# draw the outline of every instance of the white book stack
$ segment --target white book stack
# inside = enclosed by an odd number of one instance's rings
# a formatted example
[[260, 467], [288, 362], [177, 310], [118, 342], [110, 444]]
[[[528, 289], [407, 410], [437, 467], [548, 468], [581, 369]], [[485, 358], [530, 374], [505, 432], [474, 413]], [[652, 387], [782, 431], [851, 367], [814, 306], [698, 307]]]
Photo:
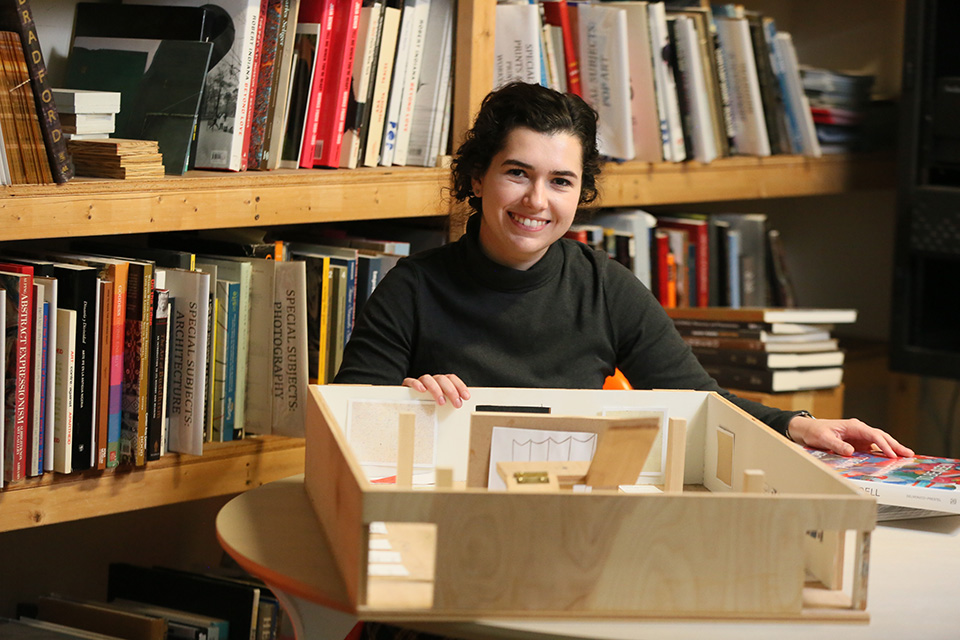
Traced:
[[121, 108], [121, 96], [119, 92], [58, 88], [52, 90], [59, 114], [64, 137], [69, 140], [95, 139], [109, 137], [115, 130], [115, 119]]

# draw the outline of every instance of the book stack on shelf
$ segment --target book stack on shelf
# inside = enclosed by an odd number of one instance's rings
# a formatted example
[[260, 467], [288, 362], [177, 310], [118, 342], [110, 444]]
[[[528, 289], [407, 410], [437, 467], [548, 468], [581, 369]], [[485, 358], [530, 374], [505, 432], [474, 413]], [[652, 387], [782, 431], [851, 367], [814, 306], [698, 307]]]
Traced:
[[117, 92], [53, 88], [53, 95], [58, 107], [64, 138], [68, 140], [76, 140], [105, 138], [114, 133], [116, 126], [116, 115], [121, 109], [121, 94]]
[[817, 136], [823, 153], [846, 153], [860, 150], [868, 144], [863, 138], [865, 120], [871, 105], [871, 91], [876, 78], [869, 74], [860, 74], [803, 66], [800, 69], [804, 92], [810, 103]]
[[702, 365], [720, 386], [734, 391], [739, 390], [773, 393], [835, 388], [842, 384], [844, 355], [831, 331], [834, 324], [856, 322], [856, 311], [851, 309], [773, 308], [688, 308], [667, 309], [680, 333]]
[[502, 2], [497, 5], [495, 44], [495, 85], [514, 80], [539, 83], [583, 96], [600, 114], [598, 137], [601, 153], [611, 158], [655, 162], [699, 161], [704, 163], [731, 155], [769, 156], [775, 154], [821, 155], [809, 106], [801, 84], [799, 64], [790, 34], [778, 30], [773, 18], [732, 3], [711, 4], [708, 0], [622, 3], [546, 0], [530, 4]]

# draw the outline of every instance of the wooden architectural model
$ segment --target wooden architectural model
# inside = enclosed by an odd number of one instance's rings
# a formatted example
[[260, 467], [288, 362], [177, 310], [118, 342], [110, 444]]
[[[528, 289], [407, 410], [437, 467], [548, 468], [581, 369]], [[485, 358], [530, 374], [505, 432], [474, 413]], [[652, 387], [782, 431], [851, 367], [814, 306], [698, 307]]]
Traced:
[[[436, 405], [428, 396], [400, 387], [330, 385], [312, 388], [307, 424], [305, 484], [310, 501], [333, 551], [357, 617], [384, 620], [452, 620], [485, 617], [640, 617], [743, 618], [865, 621], [869, 539], [877, 516], [874, 502], [803, 451], [716, 394], [691, 391], [609, 391], [475, 388], [462, 409]], [[517, 429], [551, 430], [560, 455], [534, 464], [524, 447], [548, 439], [518, 435]], [[592, 461], [566, 455], [567, 432], [593, 452]], [[844, 551], [852, 540], [852, 580], [843, 585]], [[502, 480], [507, 488], [495, 491], [486, 484]]]

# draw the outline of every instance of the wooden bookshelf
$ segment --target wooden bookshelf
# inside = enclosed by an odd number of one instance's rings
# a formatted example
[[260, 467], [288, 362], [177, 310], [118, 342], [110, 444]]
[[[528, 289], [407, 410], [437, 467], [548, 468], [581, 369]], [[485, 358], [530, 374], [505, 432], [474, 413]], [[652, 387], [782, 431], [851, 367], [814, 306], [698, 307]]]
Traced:
[[641, 206], [824, 195], [871, 189], [890, 188], [895, 178], [895, 161], [892, 154], [872, 154], [868, 155], [837, 155], [814, 158], [793, 155], [764, 157], [741, 156], [717, 159], [707, 165], [696, 162], [672, 163], [607, 163], [602, 174], [600, 206]]
[[[394, 167], [350, 170], [284, 170], [235, 174], [198, 171], [157, 180], [109, 180], [78, 178], [64, 185], [0, 187], [0, 242], [86, 236], [401, 218], [443, 216], [453, 213], [452, 202], [444, 191], [449, 179], [448, 169]], [[294, 439], [259, 437], [238, 442], [207, 444], [203, 457], [173, 454], [140, 468], [83, 472], [65, 476], [51, 473], [8, 486], [0, 492], [0, 532], [9, 531], [238, 492], [303, 471], [303, 441]], [[793, 156], [727, 158], [710, 163], [655, 164], [632, 162], [607, 164], [601, 184], [601, 206], [643, 206], [826, 195], [893, 186], [893, 156], [832, 156], [816, 159]], [[458, 140], [492, 83], [495, 3], [491, 0], [468, 0], [457, 4], [457, 43], [452, 140]], [[74, 0], [55, 0], [48, 3], [33, 2], [41, 41], [48, 33], [57, 34], [64, 51], [70, 39]], [[798, 12], [807, 12], [807, 3], [788, 2]], [[884, 47], [866, 46], [871, 53]], [[866, 15], [877, 13], [871, 4]]]
[[242, 492], [304, 471], [304, 439], [270, 436], [256, 436], [235, 442], [205, 444], [203, 456], [169, 454], [142, 467], [125, 466], [105, 471], [86, 471], [65, 475], [50, 473], [7, 486], [0, 494], [0, 532], [39, 526]]
[[[159, 180], [106, 180], [78, 178], [64, 185], [4, 187], [0, 192], [0, 241], [344, 221], [439, 216], [451, 213], [447, 169], [396, 167], [348, 170], [286, 170], [235, 174], [195, 171], [181, 177], [169, 177]], [[698, 163], [608, 163], [602, 175], [600, 206], [640, 206], [835, 194], [858, 190], [884, 188], [892, 184], [895, 169], [892, 154], [861, 156], [828, 156], [816, 159], [794, 156], [724, 158], [704, 166]]]

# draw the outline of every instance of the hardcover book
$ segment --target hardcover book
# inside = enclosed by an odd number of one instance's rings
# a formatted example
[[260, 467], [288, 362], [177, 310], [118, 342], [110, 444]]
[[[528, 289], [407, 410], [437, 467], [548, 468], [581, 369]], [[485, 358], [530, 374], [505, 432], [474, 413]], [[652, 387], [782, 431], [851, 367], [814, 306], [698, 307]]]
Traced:
[[272, 389], [273, 405], [272, 430], [274, 434], [296, 437], [303, 437], [306, 412], [307, 375], [307, 346], [306, 275], [304, 263], [299, 261], [286, 262], [276, 262], [276, 282], [273, 307], [273, 324]]
[[335, 168], [339, 167], [354, 60], [355, 56], [361, 4], [361, 0], [340, 0], [335, 3], [335, 18], [330, 36], [330, 51], [321, 99], [315, 140], [313, 149], [311, 166]]
[[[12, 183], [44, 184], [54, 182], [49, 159], [46, 153], [42, 127], [30, 84], [30, 72], [17, 33], [0, 31], [0, 57], [3, 61], [2, 74], [4, 99], [0, 103], [6, 128], [3, 135], [5, 145], [9, 145], [7, 157], [10, 162]], [[57, 131], [63, 144], [62, 131], [57, 120]]]
[[170, 396], [169, 405], [170, 424], [169, 435], [169, 450], [196, 455], [202, 454], [205, 419], [204, 411], [206, 392], [208, 313], [210, 290], [210, 274], [176, 269], [158, 269], [156, 287], [167, 289], [176, 300], [171, 325], [171, 359], [168, 391]]
[[147, 417], [147, 437], [146, 456], [147, 460], [156, 460], [160, 458], [162, 451], [164, 424], [163, 420], [167, 381], [167, 344], [170, 304], [169, 291], [165, 289], [155, 289], [154, 294], [150, 349], [150, 369]]
[[362, 143], [362, 160], [364, 166], [372, 167], [378, 165], [386, 118], [390, 90], [401, 20], [402, 4], [400, 0], [387, 0], [383, 13], [383, 23], [380, 36], [378, 53], [369, 110], [369, 120], [365, 139]]
[[960, 514], [960, 460], [949, 458], [922, 456], [894, 458], [857, 452], [850, 456], [843, 456], [824, 451], [806, 448], [812, 455], [832, 468], [867, 494], [873, 496], [879, 504]]
[[0, 271], [0, 287], [6, 290], [6, 316], [5, 387], [4, 391], [5, 399], [4, 425], [5, 431], [4, 454], [4, 481], [15, 482], [25, 479], [27, 468], [27, 433], [30, 420], [30, 350], [33, 321], [31, 313], [33, 295], [32, 274]]
[[580, 52], [587, 52], [581, 59], [581, 77], [584, 99], [600, 113], [598, 124], [599, 150], [601, 154], [618, 159], [631, 160], [636, 154], [634, 142], [630, 95], [630, 75], [629, 60], [623, 55], [628, 46], [627, 16], [625, 11], [612, 4], [581, 4], [578, 10]]
[[57, 107], [48, 81], [44, 59], [35, 24], [30, 0], [18, 0], [14, 2], [5, 2], [0, 5], [0, 29], [18, 32], [28, 70], [37, 113], [43, 116], [38, 118], [51, 174], [56, 183], [65, 183], [73, 177], [73, 170], [63, 137]]

